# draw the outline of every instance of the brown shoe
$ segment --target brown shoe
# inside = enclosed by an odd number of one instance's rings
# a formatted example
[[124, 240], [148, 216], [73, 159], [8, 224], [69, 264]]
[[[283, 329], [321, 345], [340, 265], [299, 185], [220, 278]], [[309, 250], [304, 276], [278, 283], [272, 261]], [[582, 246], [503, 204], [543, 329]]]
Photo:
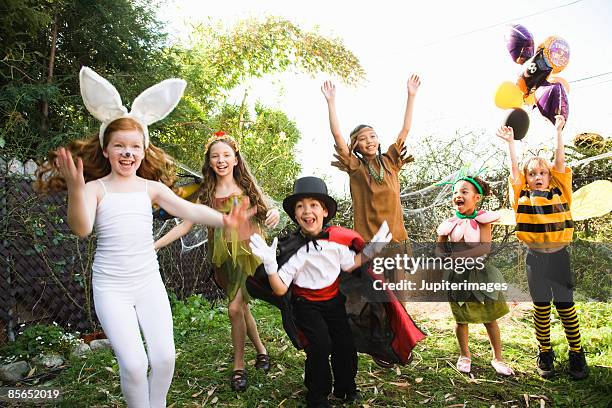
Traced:
[[235, 391], [241, 392], [247, 389], [248, 384], [247, 381], [247, 372], [243, 368], [238, 370], [234, 370], [230, 380], [231, 388]]
[[257, 354], [255, 364], [254, 363], [255, 368], [263, 370], [266, 374], [270, 369], [270, 358], [268, 354]]

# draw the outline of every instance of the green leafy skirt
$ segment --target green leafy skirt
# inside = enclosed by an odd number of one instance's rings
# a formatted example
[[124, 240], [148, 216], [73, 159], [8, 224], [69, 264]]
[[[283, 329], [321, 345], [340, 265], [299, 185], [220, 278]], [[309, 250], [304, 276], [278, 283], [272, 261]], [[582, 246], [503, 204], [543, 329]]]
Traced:
[[260, 259], [251, 253], [248, 241], [238, 241], [236, 233], [230, 233], [230, 238], [228, 239], [225, 232], [221, 229], [215, 229], [212, 241], [209, 250], [209, 259], [215, 271], [215, 277], [220, 286], [224, 289], [230, 302], [236, 297], [238, 290], [241, 290], [244, 301], [248, 302], [250, 298], [246, 289], [245, 283], [248, 276], [253, 276], [257, 267], [261, 264]]

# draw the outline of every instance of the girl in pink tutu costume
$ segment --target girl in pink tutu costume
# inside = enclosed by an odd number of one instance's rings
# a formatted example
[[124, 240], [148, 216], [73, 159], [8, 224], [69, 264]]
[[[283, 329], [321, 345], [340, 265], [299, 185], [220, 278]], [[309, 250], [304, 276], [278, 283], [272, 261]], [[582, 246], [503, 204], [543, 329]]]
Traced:
[[[460, 269], [456, 267], [445, 275], [446, 280], [457, 283], [477, 283], [482, 284], [503, 283], [503, 278], [498, 270], [483, 261], [491, 250], [491, 223], [499, 219], [499, 215], [495, 212], [475, 209], [482, 198], [490, 193], [489, 185], [479, 177], [464, 176], [454, 182], [452, 201], [456, 214], [442, 223], [437, 229], [438, 239], [437, 254], [455, 259], [462, 258], [475, 258], [474, 266]], [[493, 357], [491, 363], [497, 373], [506, 376], [514, 374], [512, 369], [502, 359], [500, 331], [496, 320], [508, 313], [509, 309], [500, 290], [470, 289], [449, 291], [449, 301], [456, 324], [455, 330], [460, 350], [460, 355], [456, 364], [458, 371], [468, 374], [471, 370], [471, 356], [468, 345], [468, 323], [481, 323], [485, 325], [492, 349]]]

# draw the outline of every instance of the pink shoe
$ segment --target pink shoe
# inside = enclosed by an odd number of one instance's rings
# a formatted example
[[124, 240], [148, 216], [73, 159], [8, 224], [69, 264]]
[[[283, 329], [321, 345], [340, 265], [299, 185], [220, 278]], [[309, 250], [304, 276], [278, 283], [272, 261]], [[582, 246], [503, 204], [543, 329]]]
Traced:
[[471, 370], [471, 358], [464, 356], [460, 356], [458, 360], [457, 359], [456, 367], [459, 372], [464, 373], [469, 373]]
[[502, 361], [501, 361], [494, 359], [492, 361], [491, 359], [491, 364], [497, 373], [497, 374], [505, 376], [509, 376], [514, 375], [514, 371]]

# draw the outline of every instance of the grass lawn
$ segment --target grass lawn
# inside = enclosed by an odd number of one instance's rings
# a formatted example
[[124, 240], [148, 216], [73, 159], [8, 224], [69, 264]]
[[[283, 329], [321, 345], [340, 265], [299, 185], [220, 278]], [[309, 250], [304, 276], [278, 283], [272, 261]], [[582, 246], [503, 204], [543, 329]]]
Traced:
[[[556, 355], [557, 376], [550, 380], [540, 379], [535, 370], [536, 347], [530, 315], [530, 303], [511, 305], [511, 312], [500, 320], [505, 357], [517, 374], [509, 379], [497, 376], [490, 364], [490, 350], [484, 326], [472, 324], [470, 336], [472, 359], [472, 375], [463, 375], [454, 368], [457, 352], [453, 321], [447, 303], [413, 303], [408, 305], [416, 322], [430, 335], [416, 347], [413, 362], [407, 366], [381, 370], [367, 355], [360, 355], [357, 382], [364, 400], [352, 406], [375, 407], [408, 407], [417, 406], [450, 407], [609, 407], [612, 403], [612, 325], [610, 321], [612, 306], [606, 303], [578, 303], [583, 342], [591, 369], [589, 379], [573, 382], [567, 375], [567, 346], [558, 317], [553, 312], [552, 337]], [[253, 369], [255, 350], [247, 345], [247, 361], [250, 387], [243, 393], [232, 392], [229, 386], [231, 355], [230, 328], [225, 306], [221, 303], [213, 304], [194, 296], [182, 302], [173, 302], [177, 355], [176, 368], [168, 399], [169, 407], [198, 407], [203, 406], [232, 407], [303, 406], [305, 391], [302, 377], [305, 354], [295, 350], [282, 330], [279, 313], [272, 307], [258, 300], [252, 303], [254, 315], [258, 321], [261, 336], [273, 360], [273, 367], [267, 375]], [[117, 363], [110, 349], [71, 359], [61, 374], [43, 385], [61, 387], [64, 399], [57, 405], [61, 407], [125, 407], [121, 396]]]

